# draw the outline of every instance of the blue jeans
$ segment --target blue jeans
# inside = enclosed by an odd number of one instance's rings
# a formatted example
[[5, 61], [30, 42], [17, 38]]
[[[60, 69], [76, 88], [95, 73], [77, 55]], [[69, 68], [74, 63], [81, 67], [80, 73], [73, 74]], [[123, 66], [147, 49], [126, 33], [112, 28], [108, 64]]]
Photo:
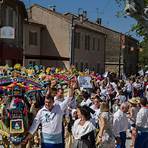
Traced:
[[116, 148], [126, 148], [125, 144], [126, 142], [126, 132], [120, 132], [120, 136], [121, 144], [117, 144]]
[[46, 143], [42, 143], [41, 146], [41, 148], [64, 148], [63, 144], [62, 143], [60, 144], [52, 144]]
[[126, 95], [127, 100], [132, 98], [132, 92], [128, 92], [127, 90]]
[[135, 143], [135, 144], [134, 148], [147, 148], [148, 146], [148, 132], [140, 132], [142, 133], [138, 133]]

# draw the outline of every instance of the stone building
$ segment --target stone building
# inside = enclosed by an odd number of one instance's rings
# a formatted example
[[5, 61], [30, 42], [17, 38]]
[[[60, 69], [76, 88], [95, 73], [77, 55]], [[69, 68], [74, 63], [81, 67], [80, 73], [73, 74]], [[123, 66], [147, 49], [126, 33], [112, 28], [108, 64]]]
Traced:
[[123, 70], [126, 75], [132, 75], [137, 73], [138, 71], [138, 67], [139, 51], [139, 47], [138, 43], [139, 44], [138, 40], [135, 39], [129, 36], [125, 36], [125, 41], [124, 45], [125, 45], [123, 49], [122, 47], [123, 53], [123, 68], [124, 68]]
[[7, 64], [12, 65], [16, 63], [22, 63], [23, 57], [23, 20], [27, 18], [27, 14], [24, 3], [18, 0], [2, 0], [4, 1], [0, 1], [0, 65], [4, 65]]
[[23, 31], [24, 31], [23, 38], [24, 38], [23, 43], [23, 48], [25, 49], [23, 55], [23, 65], [34, 64], [34, 65], [37, 64], [41, 64], [41, 48], [42, 44], [41, 42], [42, 34], [44, 33], [42, 33], [45, 28], [45, 26], [41, 24], [37, 23], [34, 21], [30, 19], [27, 19], [29, 20], [24, 22], [24, 26]]
[[[121, 33], [103, 26], [98, 21], [94, 22], [90, 21], [84, 13], [77, 16], [70, 13], [61, 14], [55, 11], [55, 9], [49, 9], [36, 4], [32, 5], [28, 11], [29, 17], [29, 21], [25, 23], [24, 34], [24, 50], [25, 48], [24, 57], [24, 63], [27, 64], [31, 63], [36, 64], [42, 64], [46, 66], [50, 66], [69, 67], [71, 63], [75, 65], [80, 70], [84, 70], [87, 68], [95, 71], [101, 73], [105, 71], [110, 71], [115, 72], [119, 74], [123, 73], [128, 74], [136, 73], [138, 69], [138, 41], [132, 38]], [[127, 48], [132, 48], [136, 49], [131, 51], [127, 52]], [[122, 47], [123, 43], [126, 47], [124, 50]], [[122, 37], [124, 37], [124, 44], [122, 41]], [[127, 68], [132, 65], [132, 68]]]
[[[87, 21], [81, 22], [79, 17], [75, 16], [71, 14], [62, 14], [35, 4], [30, 8], [29, 13], [30, 19], [33, 21], [28, 23], [24, 26], [31, 29], [29, 30], [37, 34], [37, 38], [38, 46], [28, 46], [28, 41], [30, 38], [27, 28], [24, 28], [24, 37], [25, 43], [24, 41], [25, 55], [25, 62], [27, 65], [31, 61], [42, 64], [46, 66], [53, 66], [68, 67], [72, 64], [76, 64], [79, 69], [83, 70], [87, 68], [103, 73], [105, 69], [104, 68], [105, 61], [104, 57], [105, 45], [105, 41], [106, 35], [93, 27], [93, 26], [88, 24]], [[78, 17], [74, 19], [73, 17]], [[37, 51], [36, 53], [33, 51]], [[40, 48], [40, 53], [39, 51]]]

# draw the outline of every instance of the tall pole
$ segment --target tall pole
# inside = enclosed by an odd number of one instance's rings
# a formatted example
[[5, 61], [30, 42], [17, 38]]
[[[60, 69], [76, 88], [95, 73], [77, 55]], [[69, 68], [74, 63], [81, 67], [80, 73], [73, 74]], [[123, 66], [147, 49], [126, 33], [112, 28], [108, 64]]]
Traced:
[[74, 63], [74, 45], [75, 39], [74, 38], [75, 34], [74, 36], [75, 32], [75, 30], [74, 19], [75, 19], [73, 15], [72, 17], [72, 22], [71, 29], [72, 33], [71, 40], [71, 47], [70, 60], [70, 65], [73, 65]]
[[121, 75], [121, 55], [122, 43], [122, 33], [120, 33], [120, 41], [119, 54], [119, 74], [118, 76], [120, 79]]

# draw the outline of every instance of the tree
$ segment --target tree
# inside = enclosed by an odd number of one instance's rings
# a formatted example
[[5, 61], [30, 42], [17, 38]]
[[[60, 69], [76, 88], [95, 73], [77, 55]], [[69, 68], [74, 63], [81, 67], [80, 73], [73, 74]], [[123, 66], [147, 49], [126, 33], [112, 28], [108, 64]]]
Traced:
[[121, 6], [121, 12], [117, 12], [118, 16], [124, 16], [128, 15], [132, 17], [136, 20], [137, 20], [137, 24], [134, 24], [131, 29], [131, 31], [135, 31], [137, 35], [141, 36], [143, 37], [143, 41], [140, 44], [140, 51], [141, 51], [139, 55], [139, 61], [141, 66], [143, 66], [147, 64], [148, 62], [148, 30], [148, 0], [115, 0], [119, 6], [120, 8]]

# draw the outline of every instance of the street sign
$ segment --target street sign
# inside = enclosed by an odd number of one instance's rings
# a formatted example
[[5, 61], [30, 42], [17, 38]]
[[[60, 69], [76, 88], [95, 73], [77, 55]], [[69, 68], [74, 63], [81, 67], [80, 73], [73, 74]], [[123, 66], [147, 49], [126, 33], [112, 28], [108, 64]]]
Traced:
[[91, 79], [91, 77], [87, 76], [79, 76], [78, 78], [79, 86], [83, 88], [92, 88]]

